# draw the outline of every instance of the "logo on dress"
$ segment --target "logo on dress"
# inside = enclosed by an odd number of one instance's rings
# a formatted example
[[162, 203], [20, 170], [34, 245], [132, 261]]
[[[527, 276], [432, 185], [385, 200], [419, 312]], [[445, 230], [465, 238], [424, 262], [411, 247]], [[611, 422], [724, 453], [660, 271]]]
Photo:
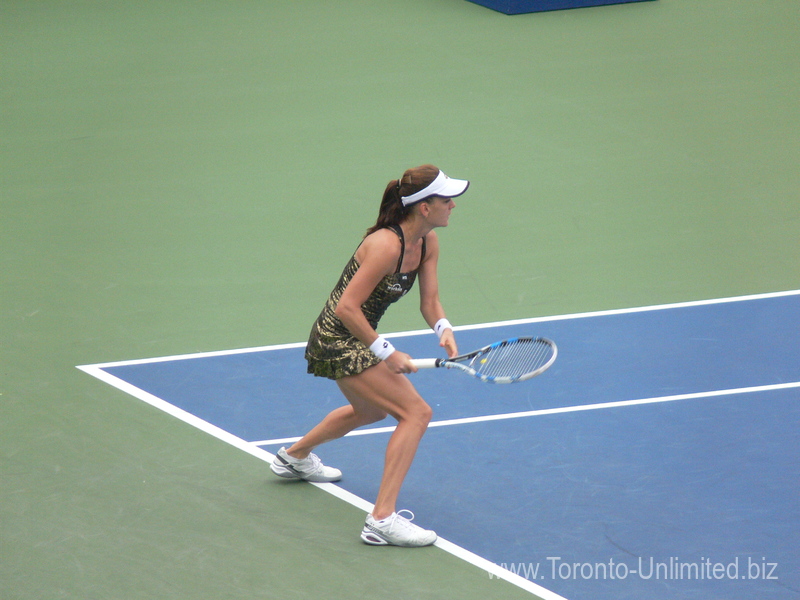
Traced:
[[404, 283], [407, 286], [409, 279], [409, 274], [398, 274], [398, 278], [401, 283], [394, 283], [388, 286], [387, 290], [392, 293], [398, 293], [404, 296], [410, 290], [410, 286], [404, 287]]

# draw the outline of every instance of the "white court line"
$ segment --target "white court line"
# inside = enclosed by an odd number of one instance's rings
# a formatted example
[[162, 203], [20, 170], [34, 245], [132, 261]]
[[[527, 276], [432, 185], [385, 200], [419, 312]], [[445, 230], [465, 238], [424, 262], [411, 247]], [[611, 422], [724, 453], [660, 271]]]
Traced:
[[[761, 300], [800, 295], [800, 290], [783, 291], [715, 299], [704, 300], [621, 309], [617, 309], [511, 320], [469, 325], [455, 326], [454, 331], [462, 331], [538, 323], [638, 313], [644, 312], [696, 307], [756, 300]], [[86, 366], [105, 368], [146, 364], [251, 353], [304, 347], [306, 342], [290, 343], [246, 348], [183, 354], [170, 356], [99, 363]], [[387, 337], [406, 337], [432, 334], [431, 330], [425, 329], [383, 334]]]
[[[552, 408], [511, 413], [507, 413], [429, 422], [428, 428], [479, 423], [493, 421], [531, 417], [605, 409], [696, 399], [708, 398], [732, 395], [800, 388], [800, 382], [785, 383], [710, 391], [631, 400]], [[394, 432], [396, 426], [385, 427], [360, 429], [350, 432], [345, 437]], [[263, 446], [277, 444], [292, 443], [302, 438], [298, 436], [251, 442], [254, 446]]]
[[[167, 402], [160, 398], [106, 372], [96, 365], [77, 366], [84, 372], [189, 424], [269, 464], [274, 460], [274, 455], [186, 411]], [[434, 545], [443, 550], [485, 571], [492, 576], [505, 581], [536, 595], [543, 600], [565, 600], [567, 599], [472, 552], [445, 539], [439, 537]], [[314, 483], [309, 483], [369, 514], [375, 505], [333, 483]]]

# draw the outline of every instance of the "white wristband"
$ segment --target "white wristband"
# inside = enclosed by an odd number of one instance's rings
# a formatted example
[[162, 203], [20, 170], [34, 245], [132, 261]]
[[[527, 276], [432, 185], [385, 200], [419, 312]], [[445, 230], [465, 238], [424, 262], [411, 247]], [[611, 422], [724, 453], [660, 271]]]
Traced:
[[384, 360], [388, 358], [395, 350], [392, 344], [385, 338], [379, 335], [379, 337], [370, 345], [370, 349], [379, 359]]
[[452, 330], [452, 326], [450, 322], [446, 318], [442, 318], [435, 324], [433, 328], [440, 340], [444, 332], [448, 328]]

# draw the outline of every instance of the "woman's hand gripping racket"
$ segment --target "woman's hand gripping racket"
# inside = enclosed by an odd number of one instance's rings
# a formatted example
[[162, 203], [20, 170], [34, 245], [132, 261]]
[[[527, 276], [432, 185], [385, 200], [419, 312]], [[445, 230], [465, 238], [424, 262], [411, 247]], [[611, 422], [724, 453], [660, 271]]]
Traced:
[[415, 359], [411, 361], [418, 369], [431, 368], [440, 368], [457, 369], [490, 383], [512, 383], [529, 379], [542, 373], [552, 365], [557, 356], [557, 348], [554, 342], [545, 338], [518, 337], [498, 342], [467, 354], [448, 359]]

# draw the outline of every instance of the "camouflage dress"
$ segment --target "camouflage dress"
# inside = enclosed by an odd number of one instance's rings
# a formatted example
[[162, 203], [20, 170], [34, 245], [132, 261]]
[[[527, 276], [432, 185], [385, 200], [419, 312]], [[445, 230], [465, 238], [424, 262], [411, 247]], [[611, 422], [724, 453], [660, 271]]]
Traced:
[[[305, 357], [308, 363], [308, 372], [317, 376], [338, 379], [345, 376], [357, 374], [380, 362], [379, 358], [364, 344], [353, 335], [335, 314], [335, 310], [343, 293], [360, 266], [354, 254], [348, 263], [319, 316], [312, 328], [305, 352]], [[418, 269], [407, 273], [400, 272], [405, 246], [402, 230], [399, 226], [391, 226], [401, 240], [401, 252], [395, 272], [384, 277], [379, 283], [362, 306], [362, 311], [372, 327], [377, 330], [378, 323], [388, 307], [406, 294], [412, 287], [416, 279]], [[425, 240], [423, 240], [420, 264], [425, 256]]]

